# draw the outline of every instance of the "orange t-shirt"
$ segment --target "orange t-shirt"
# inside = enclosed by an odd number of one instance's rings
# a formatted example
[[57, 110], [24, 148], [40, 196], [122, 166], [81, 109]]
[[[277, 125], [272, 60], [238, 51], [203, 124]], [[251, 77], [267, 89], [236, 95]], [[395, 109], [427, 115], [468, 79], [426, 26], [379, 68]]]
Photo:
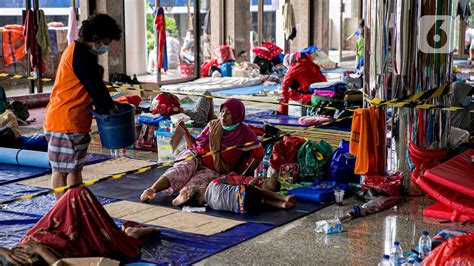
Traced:
[[93, 102], [98, 113], [105, 113], [112, 108], [114, 104], [102, 79], [100, 68], [97, 61], [97, 56], [92, 54], [89, 49], [85, 44], [78, 42], [73, 42], [65, 50], [60, 61], [53, 89], [51, 94], [50, 101], [46, 109], [44, 125], [44, 130], [48, 131], [66, 133], [84, 133], [90, 131], [92, 120], [92, 115], [88, 110]]
[[89, 132], [91, 129], [92, 115], [88, 110], [90, 102], [93, 101], [75, 74], [73, 68], [73, 56], [76, 43], [74, 42], [65, 49], [58, 67], [57, 73], [49, 103], [46, 108], [45, 114], [44, 129], [46, 131], [66, 133], [76, 133]]

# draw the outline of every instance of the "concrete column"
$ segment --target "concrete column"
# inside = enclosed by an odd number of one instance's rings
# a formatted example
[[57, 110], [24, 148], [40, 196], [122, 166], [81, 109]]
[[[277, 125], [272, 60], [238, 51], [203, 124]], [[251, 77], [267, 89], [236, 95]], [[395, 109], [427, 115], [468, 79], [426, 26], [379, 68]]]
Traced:
[[310, 45], [309, 30], [310, 29], [309, 25], [310, 17], [310, 5], [309, 1], [291, 0], [293, 7], [295, 15], [295, 22], [296, 26], [297, 34], [295, 38], [291, 44], [291, 48], [296, 51], [298, 51]]
[[99, 62], [104, 68], [104, 80], [109, 80], [109, 74], [116, 73], [125, 73], [125, 40], [127, 37], [123, 31], [125, 27], [124, 26], [124, 1], [108, 0], [96, 0], [96, 13], [102, 13], [107, 14], [115, 19], [117, 23], [122, 30], [122, 38], [118, 41], [113, 41], [110, 46], [109, 52], [104, 55], [99, 56]]
[[[237, 56], [242, 51], [250, 51], [250, 11], [250, 0], [211, 0], [211, 41], [212, 47], [216, 47], [229, 41]], [[225, 14], [225, 18], [221, 18], [223, 9]]]
[[276, 26], [275, 28], [276, 32], [276, 39], [275, 41], [276, 45], [282, 48], [283, 48], [285, 43], [285, 39], [283, 27], [283, 21], [284, 19], [282, 14], [284, 3], [284, 1], [280, 1], [280, 4], [276, 12], [276, 21], [275, 19]]
[[[210, 12], [211, 34], [210, 38], [211, 40], [211, 47], [216, 47], [219, 45], [224, 43], [224, 22], [222, 17], [222, 12], [224, 5], [224, 0], [210, 0], [211, 14]], [[213, 54], [214, 52], [212, 49], [211, 53]]]
[[313, 37], [313, 43], [327, 54], [329, 49], [330, 41], [330, 29], [329, 8], [329, 4], [330, 0], [314, 0], [314, 4], [312, 12], [313, 20], [314, 23], [313, 28], [313, 32], [311, 33]]
[[80, 4], [79, 6], [80, 12], [80, 16], [78, 24], [80, 26], [82, 21], [87, 19], [90, 14], [89, 13], [90, 5], [89, 0], [80, 0]]
[[125, 29], [126, 61], [126, 72], [128, 75], [137, 74], [146, 74], [147, 51], [146, 34], [146, 19], [145, 0], [124, 0], [125, 25]]

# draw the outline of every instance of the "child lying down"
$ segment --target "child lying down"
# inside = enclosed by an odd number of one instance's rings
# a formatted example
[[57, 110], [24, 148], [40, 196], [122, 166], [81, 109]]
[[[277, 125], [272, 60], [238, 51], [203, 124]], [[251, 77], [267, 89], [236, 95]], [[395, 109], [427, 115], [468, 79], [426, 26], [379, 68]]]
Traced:
[[285, 209], [294, 207], [296, 201], [294, 195], [281, 195], [277, 193], [249, 185], [230, 185], [218, 182], [218, 180], [213, 180], [207, 187], [203, 186], [197, 187], [184, 187], [176, 198], [171, 202], [175, 206], [185, 205], [196, 206], [201, 206], [206, 205], [215, 210], [221, 210], [242, 213], [253, 211], [262, 206], [268, 206]]
[[246, 176], [239, 175], [235, 172], [229, 173], [231, 174], [224, 175], [219, 178], [215, 179], [214, 182], [222, 183], [229, 185], [249, 185], [257, 187], [265, 190], [277, 192], [280, 191], [280, 184], [278, 180], [273, 178], [260, 177]]

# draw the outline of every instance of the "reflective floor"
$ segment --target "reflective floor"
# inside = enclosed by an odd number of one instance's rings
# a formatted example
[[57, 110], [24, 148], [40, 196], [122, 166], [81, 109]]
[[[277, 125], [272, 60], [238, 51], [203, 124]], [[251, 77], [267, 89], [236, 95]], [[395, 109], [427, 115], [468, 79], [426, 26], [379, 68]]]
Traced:
[[[343, 225], [343, 233], [331, 235], [318, 234], [314, 230], [316, 221], [327, 219], [331, 219], [336, 215], [344, 213], [354, 205], [361, 203], [352, 198], [345, 201], [343, 206], [332, 205], [315, 213], [270, 231], [200, 262], [199, 265], [232, 264], [251, 264], [266, 265], [270, 264], [315, 265], [377, 265], [384, 253], [385, 247], [390, 245], [395, 239], [400, 241], [404, 251], [408, 251], [415, 246], [422, 231], [427, 230], [432, 237], [444, 228], [453, 228], [474, 230], [474, 224], [463, 226], [459, 223], [448, 223], [440, 224], [438, 219], [424, 218], [421, 211], [434, 201], [421, 197], [406, 200], [393, 208], [365, 217], [355, 219]], [[391, 222], [394, 233], [394, 238], [390, 232], [386, 232], [386, 223]]]

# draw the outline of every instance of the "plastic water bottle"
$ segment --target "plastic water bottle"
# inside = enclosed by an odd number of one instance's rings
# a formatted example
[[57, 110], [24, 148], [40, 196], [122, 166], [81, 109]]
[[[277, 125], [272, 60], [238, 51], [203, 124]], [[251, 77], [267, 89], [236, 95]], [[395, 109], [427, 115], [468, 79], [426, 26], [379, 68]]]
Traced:
[[393, 263], [395, 266], [400, 265], [401, 265], [400, 261], [403, 256], [403, 252], [399, 241], [395, 241], [391, 249], [391, 251], [390, 258]]
[[419, 257], [422, 259], [424, 259], [431, 251], [432, 242], [427, 231], [423, 231], [421, 237], [420, 237], [418, 246], [419, 252]]
[[393, 262], [391, 261], [390, 260], [390, 256], [388, 255], [384, 255], [382, 259], [379, 263], [378, 266], [394, 266]]

